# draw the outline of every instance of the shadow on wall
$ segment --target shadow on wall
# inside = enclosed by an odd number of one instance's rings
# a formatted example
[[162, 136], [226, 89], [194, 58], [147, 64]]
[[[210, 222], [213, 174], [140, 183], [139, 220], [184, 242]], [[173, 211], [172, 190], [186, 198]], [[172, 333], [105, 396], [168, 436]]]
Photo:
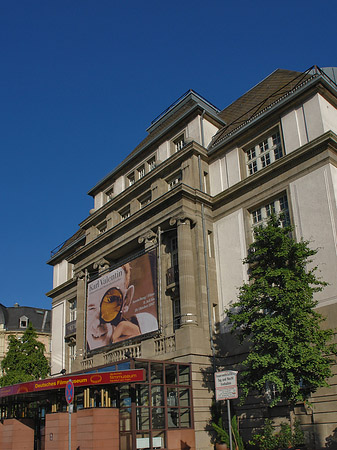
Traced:
[[[255, 432], [259, 430], [264, 426], [265, 418], [278, 421], [282, 420], [286, 422], [289, 417], [289, 412], [286, 404], [282, 404], [276, 407], [270, 408], [265, 396], [257, 393], [254, 395], [249, 395], [243, 406], [239, 406], [239, 399], [230, 400], [231, 416], [237, 416], [242, 437], [247, 442]], [[219, 333], [214, 336], [215, 358], [215, 362], [210, 357], [210, 365], [201, 370], [203, 381], [203, 387], [211, 393], [214, 393], [214, 365], [216, 371], [231, 370], [238, 371], [238, 384], [240, 387], [240, 371], [242, 371], [242, 362], [246, 356], [249, 350], [249, 342], [244, 342], [241, 346], [235, 335], [228, 332], [223, 333]], [[211, 424], [212, 421], [218, 423], [219, 417], [222, 417], [226, 428], [228, 430], [227, 401], [221, 401], [215, 402], [215, 396], [210, 409], [211, 419], [204, 428], [214, 443], [216, 435]]]
[[333, 431], [333, 434], [332, 434], [326, 438], [326, 442], [325, 447], [331, 450], [337, 450], [337, 429], [336, 427]]

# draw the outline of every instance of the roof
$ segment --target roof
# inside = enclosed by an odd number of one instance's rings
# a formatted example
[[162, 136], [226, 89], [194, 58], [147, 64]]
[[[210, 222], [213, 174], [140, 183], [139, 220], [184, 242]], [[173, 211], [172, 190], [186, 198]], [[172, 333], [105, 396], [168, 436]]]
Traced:
[[206, 111], [209, 115], [221, 125], [224, 124], [223, 120], [219, 115], [220, 110], [194, 91], [190, 89], [167, 109], [154, 119], [148, 129], [149, 135], [144, 139], [140, 143], [120, 164], [94, 186], [88, 193], [88, 194], [93, 196], [109, 178], [113, 177], [117, 173], [147, 147], [158, 140], [169, 129], [199, 108]]
[[270, 106], [279, 100], [302, 83], [312, 78], [308, 71], [304, 72], [300, 72], [281, 69], [277, 69], [271, 74], [231, 104], [220, 112], [219, 116], [226, 122], [226, 125], [220, 129], [211, 142], [209, 149], [216, 147], [225, 137], [253, 117], [257, 115]]
[[51, 312], [49, 309], [45, 309], [23, 306], [15, 306], [13, 307], [2, 307], [6, 308], [7, 318], [5, 326], [6, 330], [11, 331], [23, 331], [23, 328], [20, 328], [20, 318], [25, 317], [29, 319], [29, 322], [34, 328], [37, 332], [51, 333]]
[[51, 251], [51, 257], [49, 261], [46, 263], [50, 263], [54, 258], [59, 256], [65, 252], [70, 249], [82, 240], [85, 236], [85, 230], [80, 228], [76, 232], [76, 233], [69, 238], [64, 242]]

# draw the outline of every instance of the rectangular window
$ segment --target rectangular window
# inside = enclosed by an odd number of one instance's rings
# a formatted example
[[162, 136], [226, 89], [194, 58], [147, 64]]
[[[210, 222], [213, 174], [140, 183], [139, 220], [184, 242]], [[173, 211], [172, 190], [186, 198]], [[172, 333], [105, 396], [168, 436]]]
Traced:
[[121, 220], [124, 220], [131, 216], [130, 207], [129, 205], [128, 207], [127, 207], [120, 211]]
[[278, 131], [274, 133], [245, 150], [246, 156], [247, 172], [249, 176], [264, 168], [268, 166], [283, 156], [283, 154], [280, 135]]
[[156, 166], [156, 159], [154, 155], [153, 157], [148, 160], [147, 163], [148, 167], [148, 171], [152, 171]]
[[97, 226], [97, 229], [99, 234], [104, 234], [102, 233], [106, 232], [107, 228], [107, 222], [105, 221], [101, 223]]
[[267, 222], [268, 218], [272, 215], [281, 216], [281, 220], [282, 226], [287, 226], [290, 222], [289, 210], [287, 196], [288, 195], [284, 194], [283, 195], [269, 203], [262, 206], [256, 209], [251, 212], [251, 217], [252, 225], [255, 226], [261, 225]]
[[145, 176], [145, 165], [140, 166], [137, 170], [138, 172], [138, 179], [140, 179]]
[[105, 192], [105, 198], [106, 202], [107, 202], [111, 201], [114, 197], [114, 186], [112, 186], [107, 190]]
[[140, 207], [142, 208], [144, 207], [151, 202], [151, 192], [146, 193], [146, 194], [139, 198]]
[[127, 177], [128, 182], [128, 186], [132, 186], [135, 182], [135, 175], [133, 171], [132, 173], [130, 173]]
[[170, 178], [167, 182], [170, 190], [172, 189], [182, 181], [182, 175], [180, 171], [179, 173], [174, 176], [175, 177]]
[[77, 300], [75, 299], [69, 302], [70, 320], [70, 322], [75, 321], [77, 317]]
[[183, 134], [181, 135], [173, 141], [174, 145], [175, 151], [176, 152], [180, 151], [185, 145], [185, 139]]

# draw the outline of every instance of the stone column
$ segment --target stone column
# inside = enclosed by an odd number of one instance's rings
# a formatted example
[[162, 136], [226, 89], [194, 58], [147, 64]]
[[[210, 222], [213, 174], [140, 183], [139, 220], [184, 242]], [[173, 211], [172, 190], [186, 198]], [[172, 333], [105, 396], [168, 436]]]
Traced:
[[72, 368], [72, 371], [81, 370], [80, 362], [83, 358], [85, 354], [85, 344], [84, 340], [85, 336], [85, 328], [86, 326], [85, 321], [86, 313], [85, 315], [86, 301], [85, 297], [86, 289], [86, 279], [85, 272], [81, 271], [76, 275], [77, 281], [77, 291], [76, 295], [77, 301], [77, 307], [76, 330], [76, 351], [77, 355]]
[[181, 326], [197, 326], [196, 292], [196, 282], [194, 268], [195, 259], [193, 253], [192, 233], [191, 230], [192, 221], [188, 218], [170, 219], [170, 226], [177, 224], [178, 254], [179, 278], [180, 303], [181, 313]]

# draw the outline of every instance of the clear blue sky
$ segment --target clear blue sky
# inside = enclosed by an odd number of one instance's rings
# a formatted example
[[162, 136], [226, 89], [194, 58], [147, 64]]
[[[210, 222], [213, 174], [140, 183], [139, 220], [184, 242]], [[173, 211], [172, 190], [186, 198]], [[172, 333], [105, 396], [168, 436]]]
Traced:
[[336, 66], [337, 10], [335, 1], [329, 0], [323, 2], [287, 0], [280, 2], [254, 1], [194, 1], [74, 0], [14, 0], [2, 2], [0, 8], [1, 156], [1, 267], [0, 302], [8, 306], [18, 301], [21, 305], [51, 307], [51, 302], [44, 294], [52, 288], [52, 269], [46, 265], [51, 250], [74, 233], [93, 205], [87, 191], [119, 163], [145, 136], [149, 122], [190, 87], [222, 109], [277, 68], [303, 71], [315, 64], [321, 67]]

